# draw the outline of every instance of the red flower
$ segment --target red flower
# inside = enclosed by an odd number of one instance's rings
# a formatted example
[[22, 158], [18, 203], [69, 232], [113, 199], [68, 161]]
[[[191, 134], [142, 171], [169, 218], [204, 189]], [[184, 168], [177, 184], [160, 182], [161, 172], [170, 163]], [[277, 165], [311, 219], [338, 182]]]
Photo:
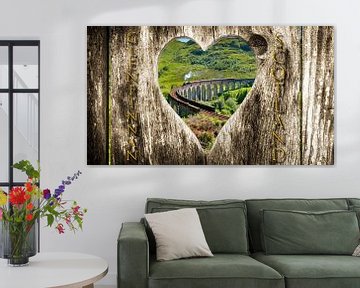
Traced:
[[28, 205], [27, 203], [26, 209], [29, 210], [33, 209], [34, 207], [35, 206], [31, 203], [29, 203]]
[[64, 233], [65, 229], [64, 230], [63, 224], [59, 223], [55, 228], [57, 229], [59, 234], [60, 234]]
[[79, 212], [80, 206], [74, 206], [76, 207], [72, 207], [73, 213], [75, 215], [79, 214]]
[[25, 183], [26, 190], [29, 192], [32, 192], [33, 191], [33, 187], [31, 183], [30, 182], [26, 182], [28, 183]]
[[9, 200], [12, 205], [19, 205], [24, 204], [26, 200], [25, 195], [25, 189], [22, 187], [13, 187], [10, 192], [9, 195]]
[[65, 218], [65, 221], [68, 226], [71, 222], [71, 215], [69, 214], [67, 214]]
[[25, 200], [29, 200], [31, 197], [31, 195], [27, 193], [25, 193], [25, 197], [24, 195]]
[[33, 215], [32, 214], [28, 214], [27, 216], [26, 214], [26, 219], [27, 221], [31, 221], [33, 219]]

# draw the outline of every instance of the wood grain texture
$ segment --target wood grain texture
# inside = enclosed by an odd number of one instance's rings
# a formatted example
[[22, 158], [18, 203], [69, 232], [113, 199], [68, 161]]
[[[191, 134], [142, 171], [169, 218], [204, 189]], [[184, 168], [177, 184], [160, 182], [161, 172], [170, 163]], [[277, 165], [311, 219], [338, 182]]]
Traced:
[[334, 164], [334, 31], [333, 27], [308, 26], [303, 28], [303, 49], [302, 58], [303, 58], [302, 107], [302, 117], [303, 121], [302, 126], [302, 141], [303, 145], [302, 152], [302, 164], [307, 165], [325, 165]]
[[[112, 66], [110, 71], [111, 79], [112, 123], [112, 146], [113, 164], [204, 164], [204, 155], [201, 145], [191, 130], [174, 111], [168, 104], [162, 95], [157, 80], [157, 61], [160, 51], [171, 38], [182, 35], [182, 30], [176, 27], [113, 27], [111, 31], [110, 53]], [[129, 150], [137, 154], [136, 160], [127, 156]], [[134, 49], [129, 42], [129, 38], [138, 40]], [[129, 124], [129, 113], [136, 116]], [[129, 131], [129, 125], [133, 125], [136, 133]], [[129, 143], [129, 137], [134, 137], [133, 143]]]
[[[246, 35], [240, 31], [238, 35], [247, 40], [253, 35], [260, 35], [266, 40], [268, 47], [266, 51], [261, 50], [262, 54], [257, 54], [258, 64], [258, 71], [254, 85], [244, 101], [221, 130], [209, 155], [209, 164], [231, 164], [254, 165], [282, 164], [289, 165], [300, 164], [300, 118], [297, 101], [300, 87], [300, 72], [301, 67], [299, 27], [251, 27]], [[284, 41], [286, 74], [284, 90], [279, 100], [279, 112], [284, 124], [283, 131], [279, 131], [278, 123], [274, 112], [275, 96], [277, 92], [274, 78], [270, 75], [274, 64], [274, 51], [276, 44], [276, 35]], [[274, 141], [273, 130], [283, 138], [286, 155], [281, 163], [274, 163], [272, 156], [272, 150], [278, 141]]]
[[87, 86], [87, 93], [88, 97], [87, 108], [87, 163], [91, 165], [106, 165], [107, 164], [107, 117], [108, 81], [107, 77], [108, 65], [108, 55], [107, 48], [108, 46], [107, 27], [88, 27], [87, 36]]
[[[147, 26], [137, 27], [109, 27], [109, 69], [110, 119], [111, 141], [110, 146], [111, 164], [137, 165], [141, 164], [162, 165], [194, 165], [199, 164], [218, 165], [272, 165], [333, 164], [333, 63], [334, 59], [332, 29], [328, 27], [307, 27], [233, 26]], [[239, 36], [248, 42], [255, 52], [258, 66], [258, 72], [253, 86], [245, 100], [222, 128], [212, 149], [208, 153], [203, 150], [197, 138], [191, 130], [169, 105], [161, 92], [158, 82], [157, 62], [161, 51], [168, 42], [174, 38], [183, 36], [190, 37], [205, 49], [222, 37], [231, 36]], [[95, 98], [100, 96], [99, 90], [103, 83], [99, 73], [98, 77], [93, 75], [90, 82], [95, 81], [87, 92]], [[284, 71], [284, 80], [279, 83], [273, 73]], [[274, 151], [282, 151], [281, 157], [274, 157]], [[99, 112], [91, 112], [99, 118]], [[93, 65], [102, 66], [94, 61]]]

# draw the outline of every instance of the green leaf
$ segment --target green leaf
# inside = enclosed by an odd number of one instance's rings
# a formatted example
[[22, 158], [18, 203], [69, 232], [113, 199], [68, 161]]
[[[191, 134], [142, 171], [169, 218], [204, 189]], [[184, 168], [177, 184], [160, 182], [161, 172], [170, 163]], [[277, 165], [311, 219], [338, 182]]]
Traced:
[[36, 169], [33, 166], [30, 161], [26, 160], [22, 160], [18, 162], [14, 164], [13, 163], [13, 167], [25, 173], [30, 178], [38, 180], [40, 177], [40, 168]]
[[50, 226], [51, 227], [54, 221], [54, 216], [50, 214], [47, 215], [47, 220], [48, 224], [47, 222], [48, 226]]
[[56, 217], [57, 217], [61, 214], [60, 213], [56, 211], [53, 207], [49, 206], [47, 208], [48, 212]]
[[82, 224], [83, 224], [82, 220], [79, 216], [75, 216], [75, 220], [78, 224], [79, 227], [82, 231]]

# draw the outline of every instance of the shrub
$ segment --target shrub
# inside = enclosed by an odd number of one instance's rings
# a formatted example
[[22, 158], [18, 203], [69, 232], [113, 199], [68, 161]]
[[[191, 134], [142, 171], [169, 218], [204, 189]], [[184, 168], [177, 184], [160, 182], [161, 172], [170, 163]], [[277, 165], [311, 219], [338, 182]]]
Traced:
[[199, 140], [203, 148], [209, 150], [212, 146], [221, 128], [226, 121], [215, 117], [210, 116], [207, 114], [201, 112], [190, 116], [184, 119], [185, 123], [190, 127]]

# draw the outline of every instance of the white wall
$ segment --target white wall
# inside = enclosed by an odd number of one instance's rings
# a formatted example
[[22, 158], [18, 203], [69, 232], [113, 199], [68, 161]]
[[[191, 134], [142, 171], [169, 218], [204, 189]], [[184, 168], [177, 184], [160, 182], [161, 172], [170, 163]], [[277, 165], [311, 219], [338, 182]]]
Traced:
[[[121, 223], [125, 221], [137, 221], [143, 213], [146, 197], [188, 198], [197, 199], [283, 197], [360, 197], [360, 112], [359, 58], [360, 48], [359, 26], [360, 22], [360, 2], [356, 0], [339, 1], [335, 0], [249, 0], [245, 1], [227, 0], [172, 0], [105, 0], [99, 1], [75, 0], [1, 0], [0, 11], [0, 39], [41, 39], [41, 157], [43, 186], [54, 187], [65, 176], [79, 169], [83, 171], [82, 177], [67, 191], [66, 195], [77, 200], [89, 209], [83, 232], [75, 235], [70, 233], [60, 236], [48, 229], [42, 229], [42, 241], [41, 246], [43, 251], [76, 251], [96, 254], [105, 258], [110, 264], [109, 275], [101, 283], [115, 285], [116, 275], [116, 241]], [[336, 164], [332, 167], [122, 167], [86, 167], [86, 25], [138, 25], [142, 24], [201, 24], [268, 25], [281, 24], [308, 25], [327, 24], [336, 26]]]

